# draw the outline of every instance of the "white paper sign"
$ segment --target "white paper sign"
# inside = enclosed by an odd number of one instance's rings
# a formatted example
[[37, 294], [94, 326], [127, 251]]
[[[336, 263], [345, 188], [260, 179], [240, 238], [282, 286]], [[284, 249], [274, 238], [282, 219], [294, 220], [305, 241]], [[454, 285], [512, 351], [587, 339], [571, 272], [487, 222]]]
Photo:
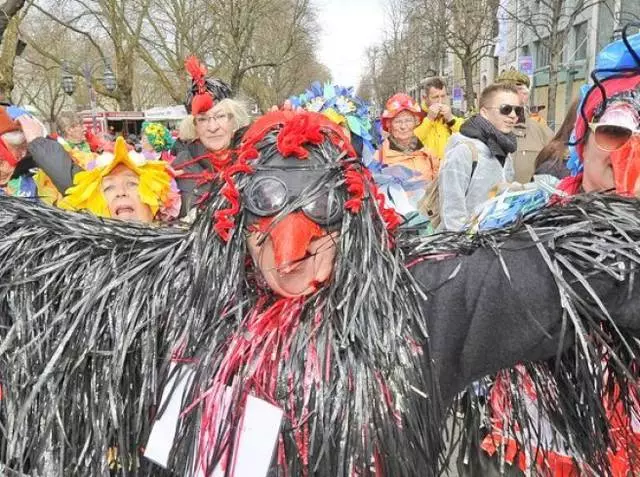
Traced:
[[[163, 392], [160, 409], [171, 395], [164, 413], [154, 422], [144, 453], [145, 457], [163, 467], [167, 467], [169, 455], [174, 442], [181, 410], [181, 404], [185, 392], [189, 387], [193, 378], [193, 370], [186, 366], [181, 366], [168, 382]], [[169, 372], [174, 372], [173, 366]], [[169, 394], [173, 388], [174, 392]]]
[[[266, 477], [269, 470], [280, 429], [283, 413], [281, 409], [253, 396], [248, 396], [241, 425], [241, 429], [233, 448], [233, 459], [226, 459], [231, 471], [231, 477]], [[161, 466], [166, 468], [175, 437], [180, 416], [182, 399], [193, 378], [193, 371], [187, 366], [177, 372], [168, 383], [161, 399], [161, 407], [169, 396], [171, 389], [175, 384], [175, 390], [171, 395], [165, 411], [153, 425], [144, 456]], [[220, 407], [222, 412], [213, 424], [213, 429], [222, 427], [220, 420], [226, 414], [231, 396], [231, 391], [228, 387]], [[224, 477], [226, 471], [219, 464], [211, 476], [205, 476], [203, 470], [197, 467], [190, 477]]]
[[[234, 447], [236, 449], [233, 461], [231, 463], [232, 477], [266, 477], [271, 463], [280, 428], [283, 413], [281, 409], [250, 395], [247, 400], [241, 429], [238, 441]], [[224, 469], [219, 466], [214, 471], [213, 477], [225, 477]], [[206, 477], [203, 472], [198, 472], [195, 477]]]

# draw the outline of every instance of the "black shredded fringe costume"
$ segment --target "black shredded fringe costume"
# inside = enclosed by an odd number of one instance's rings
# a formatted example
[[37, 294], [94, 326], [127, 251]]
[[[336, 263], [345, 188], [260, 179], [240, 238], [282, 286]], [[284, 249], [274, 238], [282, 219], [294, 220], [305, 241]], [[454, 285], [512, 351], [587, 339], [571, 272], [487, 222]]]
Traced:
[[[184, 416], [170, 461], [174, 475], [189, 475], [197, 463], [211, 473], [227, 443], [212, 448], [206, 463], [193, 461], [203, 414], [211, 404], [201, 397], [229, 384], [239, 406], [248, 393], [279, 404], [285, 415], [270, 474], [277, 476], [430, 476], [440, 472], [441, 425], [454, 396], [474, 380], [520, 361], [529, 362], [541, 391], [540, 403], [579, 453], [601, 475], [607, 475], [605, 451], [609, 440], [602, 403], [601, 375], [610, 373], [621, 388], [620, 399], [637, 390], [637, 359], [640, 348], [640, 296], [637, 272], [640, 262], [640, 206], [637, 200], [598, 196], [577, 197], [569, 203], [538, 212], [510, 230], [475, 236], [452, 234], [418, 238], [394, 236], [392, 215], [383, 207], [371, 181], [338, 128], [311, 112], [291, 116], [274, 114], [250, 130], [233, 169], [227, 171], [208, 207], [189, 229], [144, 226], [60, 211], [31, 201], [0, 196], [0, 461], [5, 475], [107, 476], [106, 450], [117, 442], [122, 476], [161, 475], [163, 471], [138, 456], [154, 416], [171, 361], [188, 361], [195, 369], [194, 383], [182, 404], [193, 407]], [[281, 163], [306, 152], [321, 173], [276, 219], [312, 201], [329, 188], [340, 196], [345, 209], [340, 222], [336, 261], [331, 279], [315, 293], [302, 299], [281, 299], [269, 292], [251, 264], [244, 239], [250, 216], [242, 203], [254, 170], [268, 170], [276, 157]], [[233, 406], [225, 420], [231, 430], [236, 429], [240, 407]], [[604, 348], [611, 358], [605, 363], [600, 359]]]

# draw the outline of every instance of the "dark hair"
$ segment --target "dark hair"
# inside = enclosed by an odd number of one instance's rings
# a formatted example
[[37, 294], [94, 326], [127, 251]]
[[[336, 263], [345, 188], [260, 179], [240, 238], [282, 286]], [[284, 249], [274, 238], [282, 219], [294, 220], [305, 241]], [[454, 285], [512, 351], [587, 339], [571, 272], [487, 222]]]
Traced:
[[534, 168], [535, 172], [542, 168], [545, 171], [552, 171], [561, 170], [565, 167], [564, 162], [567, 156], [567, 148], [571, 133], [575, 125], [579, 100], [575, 98], [570, 106], [564, 119], [560, 127], [550, 142], [541, 150], [536, 158]]
[[431, 89], [434, 88], [439, 90], [444, 89], [446, 89], [446, 85], [442, 79], [438, 77], [433, 77], [435, 78], [431, 78], [424, 83], [424, 87], [426, 95], [428, 96], [430, 92]]
[[497, 94], [501, 92], [508, 92], [513, 93], [517, 95], [518, 91], [514, 85], [508, 84], [498, 83], [494, 83], [485, 88], [481, 93], [479, 101], [479, 108], [485, 107], [490, 100]]
[[[212, 96], [215, 104], [216, 103], [226, 98], [232, 98], [232, 91], [230, 86], [222, 80], [217, 78], [205, 78], [205, 86], [206, 92]], [[192, 80], [191, 85], [187, 92], [185, 103], [186, 108], [188, 113], [191, 114], [191, 108], [193, 99], [198, 93], [198, 87], [197, 82]]]

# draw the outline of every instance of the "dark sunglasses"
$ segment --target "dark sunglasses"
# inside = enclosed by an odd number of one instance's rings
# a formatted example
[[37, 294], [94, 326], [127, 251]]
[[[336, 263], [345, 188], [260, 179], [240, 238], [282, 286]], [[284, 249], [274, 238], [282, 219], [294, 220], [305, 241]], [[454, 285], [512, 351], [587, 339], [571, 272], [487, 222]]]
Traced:
[[524, 106], [505, 104], [503, 104], [498, 107], [499, 113], [503, 115], [508, 116], [513, 112], [511, 111], [515, 111], [515, 114], [519, 117], [523, 115], [524, 113]]

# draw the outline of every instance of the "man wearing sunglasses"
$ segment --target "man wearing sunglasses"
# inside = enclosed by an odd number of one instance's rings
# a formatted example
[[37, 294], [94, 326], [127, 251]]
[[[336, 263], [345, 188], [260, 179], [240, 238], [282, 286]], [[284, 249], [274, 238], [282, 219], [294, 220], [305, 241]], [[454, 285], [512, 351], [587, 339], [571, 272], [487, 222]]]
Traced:
[[516, 151], [517, 144], [513, 129], [523, 111], [516, 87], [509, 85], [495, 84], [486, 88], [481, 94], [479, 113], [464, 123], [459, 133], [452, 136], [447, 146], [444, 163], [439, 176], [440, 196], [440, 214], [442, 218], [440, 230], [462, 230], [472, 215], [476, 207], [488, 199], [492, 190], [502, 183], [512, 182], [514, 178], [513, 162], [510, 155]]
[[496, 83], [512, 85], [516, 87], [523, 109], [513, 133], [517, 136], [517, 149], [513, 157], [515, 174], [515, 180], [522, 183], [529, 182], [534, 172], [535, 161], [538, 154], [552, 139], [553, 133], [549, 127], [532, 118], [529, 111], [529, 93], [530, 81], [528, 76], [512, 68], [513, 69], [504, 72], [496, 78]]

